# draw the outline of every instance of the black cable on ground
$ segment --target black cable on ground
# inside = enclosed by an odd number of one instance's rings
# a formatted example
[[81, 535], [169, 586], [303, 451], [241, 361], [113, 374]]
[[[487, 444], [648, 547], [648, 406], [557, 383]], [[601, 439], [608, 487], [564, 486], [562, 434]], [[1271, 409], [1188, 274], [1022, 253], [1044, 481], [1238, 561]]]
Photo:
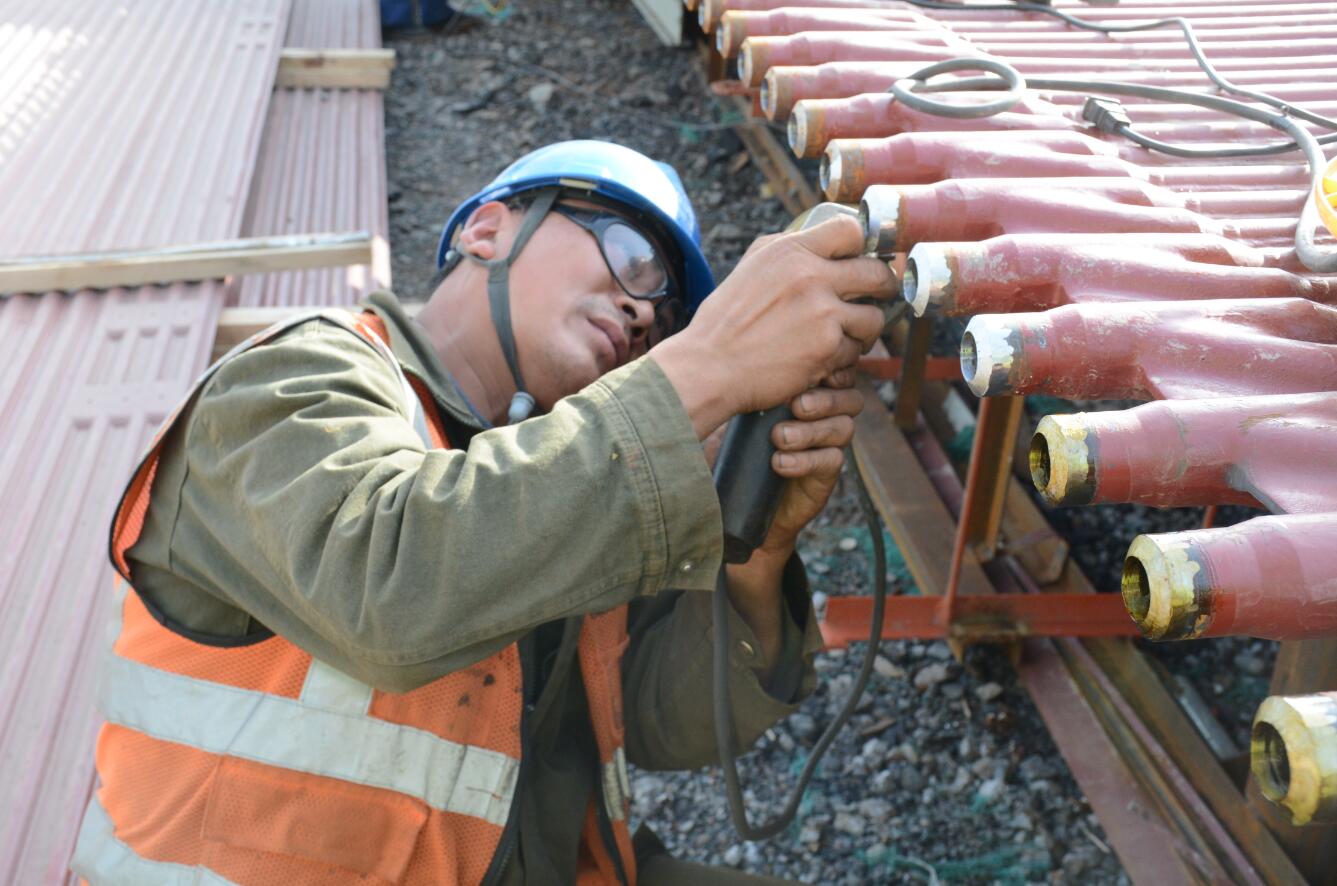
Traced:
[[713, 601], [714, 637], [714, 722], [721, 767], [733, 824], [740, 837], [748, 841], [766, 839], [780, 833], [794, 821], [801, 801], [824, 755], [856, 708], [869, 681], [880, 645], [885, 608], [887, 559], [880, 521], [862, 476], [853, 462], [851, 450], [847, 450], [847, 462], [851, 464], [860, 503], [869, 527], [874, 550], [872, 566], [874, 581], [873, 609], [869, 645], [847, 700], [815, 744], [782, 811], [770, 820], [754, 826], [749, 821], [737, 768], [729, 674], [728, 598], [725, 567], [721, 568]]

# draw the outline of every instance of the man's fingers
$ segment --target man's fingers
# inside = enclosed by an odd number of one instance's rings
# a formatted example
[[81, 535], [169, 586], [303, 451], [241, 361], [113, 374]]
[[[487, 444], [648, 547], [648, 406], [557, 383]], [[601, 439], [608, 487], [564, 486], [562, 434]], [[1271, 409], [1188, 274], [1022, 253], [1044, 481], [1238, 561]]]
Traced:
[[814, 421], [802, 422], [782, 422], [773, 429], [772, 440], [778, 451], [796, 452], [824, 448], [842, 448], [848, 444], [854, 433], [854, 421], [849, 415], [836, 415]]
[[812, 477], [833, 482], [839, 474], [844, 462], [843, 449], [830, 447], [828, 448], [812, 449], [801, 452], [776, 452], [772, 457], [772, 467], [780, 476], [790, 479]]
[[837, 415], [854, 416], [861, 411], [863, 404], [863, 396], [859, 391], [850, 389], [833, 389], [818, 387], [801, 394], [792, 401], [791, 410], [797, 420], [808, 422]]
[[840, 215], [793, 235], [811, 252], [823, 258], [834, 259], [848, 258], [861, 255], [864, 250], [864, 235], [862, 226], [854, 216]]
[[861, 257], [829, 262], [824, 270], [824, 278], [836, 294], [847, 299], [866, 296], [881, 299], [890, 298], [899, 294], [898, 278], [887, 263], [879, 259], [871, 257]]
[[823, 387], [839, 389], [851, 388], [855, 385], [857, 378], [857, 371], [852, 367], [839, 369], [834, 371], [824, 379], [821, 384]]
[[876, 342], [881, 334], [885, 324], [885, 315], [879, 306], [864, 304], [847, 304], [841, 313], [841, 324], [846, 336], [855, 340], [862, 346], [861, 353], [867, 352]]

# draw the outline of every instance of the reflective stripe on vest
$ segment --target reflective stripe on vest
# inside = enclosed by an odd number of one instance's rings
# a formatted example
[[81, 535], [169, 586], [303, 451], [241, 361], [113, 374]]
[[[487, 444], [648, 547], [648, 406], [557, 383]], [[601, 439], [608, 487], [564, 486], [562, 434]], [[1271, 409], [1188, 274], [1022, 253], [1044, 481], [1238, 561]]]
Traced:
[[[519, 770], [521, 680], [517, 645], [512, 644], [487, 659], [404, 695], [385, 694], [302, 652], [277, 635], [252, 646], [224, 649], [192, 643], [156, 622], [137, 596], [117, 605], [116, 648], [106, 670], [101, 703], [108, 723], [99, 739], [99, 772], [104, 785], [90, 802], [75, 857], [74, 869], [95, 882], [228, 882], [219, 872], [237, 880], [327, 880], [352, 872], [380, 881], [461, 883], [479, 879], [492, 860], [514, 804]], [[627, 640], [625, 606], [584, 619], [577, 651], [602, 765], [598, 800], [612, 822], [612, 847], [592, 825], [581, 831], [596, 868], [582, 868], [580, 882], [614, 882], [619, 866], [634, 885], [635, 863], [626, 822], [630, 796], [623, 745], [620, 662]], [[323, 309], [258, 333], [208, 369], [158, 433], [123, 496], [112, 527], [112, 560], [123, 576], [129, 571], [123, 555], [139, 536], [166, 433], [224, 361], [309, 319], [324, 318], [360, 336], [390, 363], [399, 378], [406, 412], [428, 449], [448, 444], [429, 395], [411, 382], [387, 345], [379, 318]], [[306, 813], [283, 804], [318, 795], [345, 812]], [[329, 838], [309, 840], [313, 828]]]
[[142, 886], [146, 884], [164, 884], [168, 886], [237, 886], [233, 882], [200, 865], [188, 865], [144, 859], [115, 836], [113, 822], [95, 794], [87, 807], [78, 837], [76, 852], [70, 866], [78, 875], [99, 886]]

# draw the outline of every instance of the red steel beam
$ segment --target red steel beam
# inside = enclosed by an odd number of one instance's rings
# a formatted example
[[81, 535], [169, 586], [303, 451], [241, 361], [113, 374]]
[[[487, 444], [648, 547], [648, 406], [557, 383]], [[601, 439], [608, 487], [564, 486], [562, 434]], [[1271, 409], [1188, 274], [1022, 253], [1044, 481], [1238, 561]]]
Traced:
[[[1072, 594], [957, 596], [950, 625], [941, 621], [941, 596], [894, 596], [887, 599], [882, 639], [943, 639], [947, 638], [1002, 639], [1031, 636], [1103, 637], [1108, 636], [1139, 636], [1138, 629], [1129, 616], [1119, 594]], [[853, 642], [868, 641], [873, 598], [866, 596], [829, 597], [820, 627], [827, 648], [842, 648]]]

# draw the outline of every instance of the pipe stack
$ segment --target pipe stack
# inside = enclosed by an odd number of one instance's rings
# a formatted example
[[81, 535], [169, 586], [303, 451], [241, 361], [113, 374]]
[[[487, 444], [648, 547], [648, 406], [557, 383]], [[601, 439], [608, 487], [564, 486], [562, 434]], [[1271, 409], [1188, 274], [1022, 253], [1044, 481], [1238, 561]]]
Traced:
[[[1282, 639], [1337, 637], [1337, 275], [1312, 273], [1298, 258], [1293, 241], [1310, 184], [1303, 156], [1295, 151], [1245, 158], [1175, 157], [1098, 130], [1083, 119], [1084, 94], [1028, 90], [1014, 107], [993, 116], [967, 119], [936, 116], [898, 102], [888, 88], [930, 63], [963, 56], [1005, 60], [1027, 78], [1103, 79], [1218, 94], [1175, 27], [1111, 35], [1076, 29], [1046, 15], [970, 8], [929, 9], [864, 0], [703, 0], [689, 5], [769, 120], [784, 124], [795, 155], [821, 159], [820, 186], [829, 199], [859, 204], [870, 250], [905, 263], [903, 294], [913, 311], [971, 318], [961, 344], [962, 375], [978, 396], [1043, 394], [1072, 399], [1155, 400], [1125, 411], [1047, 416], [1039, 424], [1028, 455], [1035, 487], [1054, 506], [1133, 502], [1162, 507], [1244, 504], [1271, 512], [1233, 527], [1139, 536], [1128, 550], [1121, 589], [1130, 615], [1149, 639], [1243, 634]], [[1217, 70], [1232, 82], [1337, 117], [1337, 7], [1325, 0], [1193, 0], [1178, 5], [1132, 0], [1114, 6], [1064, 7], [1085, 20], [1114, 25], [1182, 15]], [[1267, 797], [1288, 807], [1297, 823], [1337, 818], [1337, 693], [1269, 699], [1258, 711], [1253, 740], [1254, 770]], [[1142, 134], [1191, 149], [1257, 146], [1285, 140], [1268, 126], [1196, 106], [1127, 98], [1122, 109]], [[955, 92], [935, 95], [965, 105], [997, 98], [998, 93]], [[1317, 244], [1334, 251], [1337, 241], [1322, 232]]]

